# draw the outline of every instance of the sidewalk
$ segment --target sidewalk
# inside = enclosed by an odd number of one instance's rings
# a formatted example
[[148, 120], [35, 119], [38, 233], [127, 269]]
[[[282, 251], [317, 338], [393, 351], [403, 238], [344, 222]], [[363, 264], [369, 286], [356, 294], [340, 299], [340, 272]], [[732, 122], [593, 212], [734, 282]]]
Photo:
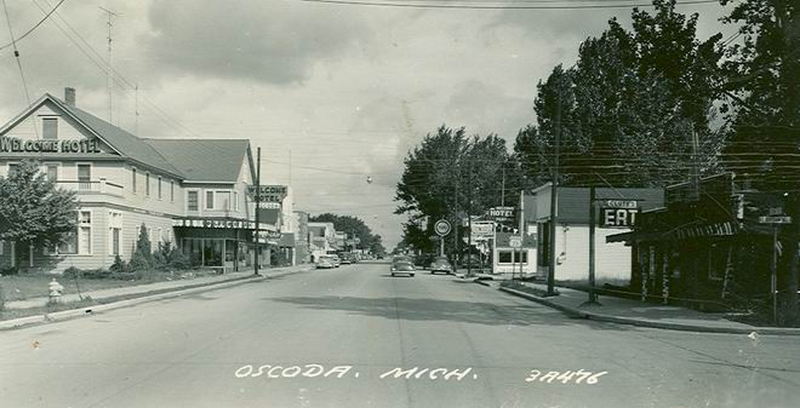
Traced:
[[[89, 297], [96, 302], [105, 299], [144, 294], [152, 292], [163, 292], [183, 289], [189, 287], [198, 287], [211, 285], [219, 283], [241, 280], [253, 277], [253, 269], [249, 270], [218, 275], [201, 277], [190, 279], [181, 279], [170, 281], [165, 281], [148, 284], [83, 292], [80, 297], [76, 294], [68, 294], [61, 297], [61, 302], [66, 304], [80, 301]], [[6, 309], [26, 309], [46, 306], [49, 301], [49, 297], [38, 297], [28, 299], [8, 302], [4, 305]], [[268, 277], [274, 277], [309, 269], [314, 266], [309, 264], [287, 267], [261, 269], [260, 274]]]
[[[800, 335], [800, 328], [758, 327], [725, 319], [723, 313], [706, 313], [682, 307], [644, 303], [638, 301], [608, 296], [598, 296], [600, 305], [583, 305], [588, 299], [587, 292], [557, 286], [558, 296], [545, 297], [506, 287], [499, 287], [497, 283], [478, 282], [488, 286], [497, 287], [501, 290], [554, 308], [573, 316], [602, 321], [646, 327], [701, 332], [749, 334], [755, 332], [759, 334], [792, 335]], [[524, 286], [546, 292], [547, 287], [543, 284], [524, 282]]]

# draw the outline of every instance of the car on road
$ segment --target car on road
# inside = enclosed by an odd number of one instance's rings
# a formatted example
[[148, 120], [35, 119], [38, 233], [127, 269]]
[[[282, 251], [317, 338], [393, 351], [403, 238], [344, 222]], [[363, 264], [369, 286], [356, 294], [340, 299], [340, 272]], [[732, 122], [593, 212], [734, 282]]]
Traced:
[[315, 267], [318, 269], [331, 269], [336, 267], [333, 257], [329, 256], [319, 256], [316, 262]]
[[452, 266], [447, 258], [443, 256], [438, 257], [434, 258], [433, 262], [431, 262], [429, 268], [432, 275], [438, 272], [450, 273], [454, 272]]
[[353, 262], [351, 258], [348, 254], [343, 254], [340, 256], [341, 264], [352, 264]]
[[390, 269], [391, 276], [402, 275], [409, 275], [410, 277], [414, 277], [416, 268], [415, 267], [412, 259], [408, 257], [398, 256], [393, 259]]
[[339, 256], [334, 254], [330, 254], [332, 255], [329, 255], [332, 259], [336, 268], [339, 268], [342, 262]]

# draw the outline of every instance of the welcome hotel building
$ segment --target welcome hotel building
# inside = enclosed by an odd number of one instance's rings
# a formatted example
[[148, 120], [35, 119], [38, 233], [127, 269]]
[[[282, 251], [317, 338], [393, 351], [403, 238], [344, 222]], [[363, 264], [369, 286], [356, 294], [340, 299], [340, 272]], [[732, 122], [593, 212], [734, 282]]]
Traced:
[[[77, 107], [74, 89], [66, 88], [64, 101], [47, 93], [0, 129], [0, 176], [6, 176], [21, 160], [32, 159], [40, 163], [42, 171], [59, 187], [76, 191], [79, 204], [76, 230], [57, 248], [28, 248], [13, 242], [0, 242], [0, 269], [17, 266], [58, 272], [72, 266], [84, 269], [107, 267], [112, 264], [116, 255], [128, 261], [134, 250], [141, 226], [145, 224], [153, 249], [161, 242], [169, 241], [183, 248], [196, 264], [225, 271], [232, 271], [251, 266], [255, 256], [252, 243], [254, 204], [248, 201], [246, 191], [255, 181], [255, 170], [249, 141], [240, 139], [158, 139], [138, 137]], [[274, 235], [269, 226], [262, 226], [262, 235]]]

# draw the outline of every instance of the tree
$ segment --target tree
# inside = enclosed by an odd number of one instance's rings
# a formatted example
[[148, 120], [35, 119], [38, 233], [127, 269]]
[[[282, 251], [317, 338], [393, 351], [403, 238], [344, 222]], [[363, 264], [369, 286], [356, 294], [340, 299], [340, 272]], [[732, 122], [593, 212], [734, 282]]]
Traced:
[[[721, 145], [721, 133], [710, 129], [709, 120], [721, 75], [717, 65], [722, 55], [718, 34], [701, 43], [696, 37], [697, 13], [688, 17], [675, 12], [675, 0], [654, 0], [655, 14], [633, 9], [633, 30], [628, 32], [613, 18], [600, 37], [590, 37], [581, 44], [576, 65], [568, 70], [556, 66], [545, 82], [540, 82], [534, 105], [538, 122], [520, 131], [515, 146], [516, 158], [526, 161], [538, 160], [543, 163], [520, 165], [535, 173], [528, 178], [540, 182], [551, 180], [555, 131], [560, 130], [559, 168], [560, 182], [572, 185], [592, 185], [608, 182], [616, 186], [662, 186], [685, 180], [695, 168], [698, 172], [715, 170], [715, 157]], [[696, 153], [693, 148], [693, 133], [699, 141]]]
[[131, 258], [129, 265], [130, 271], [139, 272], [151, 271], [153, 267], [153, 255], [148, 231], [146, 225], [143, 223], [140, 228], [134, 252]]
[[[73, 192], [57, 188], [39, 169], [39, 164], [33, 161], [24, 161], [14, 167], [5, 178], [0, 178], [0, 240], [17, 242], [18, 248], [17, 254], [28, 253], [24, 249], [32, 245], [36, 247], [54, 247], [62, 243], [68, 233], [75, 233], [77, 221], [77, 201]], [[25, 262], [17, 262], [19, 266]]]
[[[737, 2], [724, 22], [739, 25], [738, 34], [743, 37], [742, 43], [730, 45], [726, 50], [727, 62], [723, 65], [729, 77], [722, 88], [728, 95], [731, 108], [727, 118], [732, 127], [731, 146], [726, 150], [728, 166], [748, 175], [754, 187], [784, 197], [784, 211], [793, 218], [793, 223], [784, 227], [780, 239], [784, 248], [797, 248], [800, 243], [800, 193], [796, 190], [798, 160], [796, 152], [800, 149], [800, 48], [800, 7], [795, 0], [750, 0]], [[798, 288], [800, 256], [797, 250], [787, 250], [778, 270], [779, 325], [800, 325], [800, 307], [798, 303]], [[728, 0], [720, 0], [724, 6], [734, 2]]]
[[438, 238], [434, 241], [433, 224], [440, 219], [448, 219], [454, 227], [453, 238], [444, 240], [449, 251], [455, 250], [455, 236], [461, 236], [461, 221], [467, 214], [483, 215], [489, 207], [500, 205], [503, 189], [507, 192], [518, 192], [519, 181], [514, 177], [515, 166], [509, 155], [503, 139], [493, 134], [482, 137], [478, 136], [468, 137], [464, 128], [453, 129], [443, 125], [433, 133], [427, 134], [418, 146], [408, 153], [404, 161], [405, 169], [396, 189], [395, 200], [400, 203], [394, 213], [409, 215], [409, 221], [404, 224], [404, 243], [413, 248], [425, 252], [432, 252], [438, 245]]

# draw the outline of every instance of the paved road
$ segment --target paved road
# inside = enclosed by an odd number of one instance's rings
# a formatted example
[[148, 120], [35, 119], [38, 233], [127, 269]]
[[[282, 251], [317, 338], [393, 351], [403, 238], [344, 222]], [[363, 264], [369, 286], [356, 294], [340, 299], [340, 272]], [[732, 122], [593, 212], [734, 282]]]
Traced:
[[[334, 270], [308, 272], [187, 297], [121, 309], [88, 318], [0, 333], [0, 405], [4, 407], [607, 407], [788, 407], [800, 404], [800, 341], [795, 337], [763, 337], [753, 340], [745, 336], [662, 331], [571, 319], [542, 306], [477, 285], [454, 282], [451, 277], [420, 274], [412, 279], [387, 277], [387, 266], [359, 264]], [[532, 369], [542, 373], [529, 382]], [[559, 375], [580, 370], [579, 375]]]

